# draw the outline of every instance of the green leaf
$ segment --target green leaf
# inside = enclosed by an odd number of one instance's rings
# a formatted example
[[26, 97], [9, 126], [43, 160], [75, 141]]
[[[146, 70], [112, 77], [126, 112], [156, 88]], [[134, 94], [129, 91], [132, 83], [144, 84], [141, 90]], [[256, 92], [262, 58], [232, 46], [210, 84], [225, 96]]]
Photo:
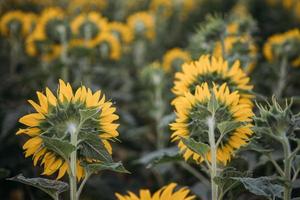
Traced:
[[12, 181], [20, 182], [24, 184], [32, 186], [37, 188], [43, 191], [49, 195], [54, 199], [57, 200], [59, 196], [59, 194], [65, 191], [69, 188], [67, 183], [60, 181], [53, 180], [41, 178], [26, 178], [21, 174], [18, 175], [14, 177], [6, 179]]
[[43, 140], [45, 147], [46, 147], [51, 150], [55, 152], [60, 155], [60, 156], [66, 160], [67, 160], [69, 156], [72, 152], [76, 150], [76, 147], [69, 143], [69, 142], [54, 138], [52, 138], [45, 136], [41, 136]]
[[224, 135], [234, 130], [242, 125], [242, 123], [241, 122], [233, 121], [224, 121], [219, 123], [218, 122], [217, 127], [218, 129], [222, 135]]
[[80, 154], [85, 157], [92, 159], [95, 159], [99, 161], [106, 162], [110, 163], [113, 162], [112, 158], [108, 151], [106, 149], [102, 141], [99, 137], [98, 135], [92, 134], [85, 134], [85, 135], [81, 137], [82, 141], [80, 145], [81, 146], [80, 150]]
[[211, 112], [211, 113], [215, 113], [218, 108], [219, 108], [219, 104], [215, 96], [214, 97], [214, 93], [212, 93], [212, 95], [207, 105], [207, 110]]
[[82, 166], [86, 169], [89, 174], [95, 173], [99, 171], [107, 170], [116, 172], [121, 173], [130, 173], [129, 171], [125, 169], [125, 168], [121, 162], [113, 162], [111, 163], [82, 163]]
[[163, 149], [162, 149], [155, 151], [149, 153], [143, 156], [135, 162], [141, 164], [146, 165], [146, 168], [151, 168], [156, 166], [160, 164], [173, 162], [182, 161], [182, 156], [181, 156], [177, 147], [171, 147]]
[[91, 118], [92, 118], [97, 115], [100, 111], [100, 109], [99, 108], [96, 108], [92, 109], [80, 109], [79, 112], [80, 114], [81, 122], [83, 122]]
[[1, 168], [0, 169], [0, 179], [5, 178], [11, 173], [6, 169], [2, 168]]
[[232, 178], [232, 179], [240, 181], [248, 191], [254, 194], [271, 198], [277, 198], [275, 197], [282, 198], [282, 194], [284, 190], [284, 188], [282, 185], [275, 183], [275, 179], [270, 177], [249, 178], [237, 178], [236, 177]]
[[181, 138], [183, 142], [188, 148], [196, 153], [197, 153], [202, 156], [206, 154], [210, 149], [209, 145], [206, 144], [201, 142], [196, 141], [192, 138]]

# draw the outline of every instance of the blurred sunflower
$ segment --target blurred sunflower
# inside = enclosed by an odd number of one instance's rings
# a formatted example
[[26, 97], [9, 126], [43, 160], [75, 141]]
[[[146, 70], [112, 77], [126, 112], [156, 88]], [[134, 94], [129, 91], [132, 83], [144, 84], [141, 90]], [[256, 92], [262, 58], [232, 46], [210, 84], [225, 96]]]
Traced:
[[[214, 84], [221, 85], [226, 82], [230, 90], [231, 91], [238, 91], [241, 97], [240, 101], [247, 104], [252, 105], [252, 101], [253, 95], [249, 94], [253, 87], [253, 86], [249, 84], [250, 79], [240, 67], [239, 61], [235, 61], [232, 66], [228, 66], [228, 62], [223, 60], [221, 57], [217, 58], [212, 55], [211, 59], [209, 55], [202, 55], [198, 61], [183, 64], [182, 68], [182, 72], [176, 72], [175, 77], [174, 86], [172, 90], [175, 95], [179, 96], [183, 96], [186, 92], [190, 92], [194, 94], [197, 85], [200, 85], [206, 82], [211, 88]], [[175, 99], [173, 103], [177, 100]]]
[[108, 5], [108, 0], [92, 0], [94, 1], [88, 0], [71, 0], [73, 1], [69, 1], [68, 8], [68, 12], [73, 13], [78, 13], [94, 11], [104, 10]]
[[270, 62], [274, 62], [279, 60], [283, 58], [284, 57], [288, 59], [292, 66], [296, 67], [300, 67], [300, 29], [294, 29], [284, 33], [271, 36], [264, 45], [263, 50], [263, 52], [265, 56]]
[[118, 193], [116, 193], [116, 196], [118, 200], [192, 200], [196, 198], [194, 195], [189, 195], [190, 191], [188, 188], [182, 188], [176, 191], [174, 191], [177, 185], [176, 183], [171, 183], [163, 187], [152, 195], [150, 191], [146, 189], [140, 190], [140, 195], [138, 196], [131, 192], [128, 192], [128, 195], [122, 195]]
[[173, 9], [173, 4], [172, 0], [152, 0], [150, 4], [150, 11], [157, 14], [158, 16], [169, 17], [172, 15]]
[[90, 12], [86, 14], [81, 14], [76, 17], [75, 18], [71, 23], [71, 27], [72, 33], [76, 35], [78, 39], [82, 40], [82, 44], [86, 43], [86, 46], [93, 47], [96, 45], [96, 39], [99, 34], [108, 30], [108, 24], [106, 19], [96, 12]]
[[130, 29], [128, 25], [120, 22], [112, 22], [108, 24], [108, 29], [110, 33], [114, 36], [122, 43], [128, 44], [132, 42], [133, 40], [133, 36], [132, 29]]
[[174, 48], [168, 51], [167, 51], [163, 57], [163, 61], [162, 65], [165, 71], [168, 72], [174, 71], [178, 71], [182, 68], [181, 67], [182, 64], [191, 60], [191, 57], [189, 53], [179, 48]]
[[155, 22], [154, 17], [151, 13], [147, 12], [137, 12], [128, 17], [127, 22], [129, 26], [133, 31], [135, 35], [135, 37], [144, 37], [150, 40], [153, 40], [155, 37]]
[[121, 49], [121, 45], [118, 39], [111, 34], [107, 32], [103, 33], [101, 33], [96, 39], [96, 46], [100, 52], [100, 54], [101, 58], [111, 60], [119, 60], [121, 56], [122, 52]]
[[[60, 80], [59, 85], [58, 94], [57, 98], [47, 87], [45, 96], [42, 92], [37, 92], [39, 103], [29, 100], [28, 102], [32, 105], [36, 112], [24, 116], [18, 121], [27, 127], [19, 130], [16, 134], [24, 134], [30, 137], [23, 146], [25, 153], [25, 157], [33, 156], [34, 166], [40, 161], [40, 165], [44, 165], [44, 170], [43, 174], [47, 175], [51, 175], [58, 171], [57, 179], [60, 179], [69, 169], [67, 162], [64, 158], [48, 148], [47, 144], [44, 140], [56, 139], [70, 143], [70, 128], [78, 127], [77, 136], [79, 142], [77, 150], [78, 159], [77, 166], [77, 179], [80, 180], [85, 176], [83, 167], [79, 164], [82, 161], [98, 162], [93, 158], [88, 156], [84, 149], [89, 147], [86, 138], [90, 133], [100, 145], [103, 144], [103, 148], [110, 154], [112, 153], [112, 147], [108, 141], [113, 139], [118, 136], [117, 127], [119, 126], [113, 122], [119, 118], [114, 113], [116, 109], [112, 107], [112, 103], [105, 101], [105, 96], [101, 94], [101, 90], [94, 93], [89, 89], [82, 85], [74, 94], [71, 85]], [[84, 111], [96, 110], [95, 109], [99, 110], [90, 118], [85, 119], [81, 113]]]
[[71, 38], [71, 29], [68, 23], [66, 22], [65, 15], [64, 11], [60, 8], [56, 7], [49, 7], [51, 8], [44, 9], [40, 16], [40, 17], [37, 24], [37, 28], [40, 29], [40, 33], [41, 33], [43, 37], [52, 42], [56, 43], [60, 43], [60, 44], [67, 41]]
[[[191, 156], [195, 161], [199, 162], [203, 161], [203, 157], [190, 149], [183, 143], [182, 138], [194, 138], [195, 140], [209, 145], [208, 127], [205, 121], [211, 114], [207, 107], [209, 101], [214, 97], [219, 105], [215, 112], [215, 119], [216, 123], [227, 121], [235, 123], [237, 126], [224, 135], [216, 128], [215, 131], [215, 138], [217, 149], [217, 160], [224, 165], [226, 165], [233, 155], [235, 150], [246, 144], [249, 138], [253, 133], [251, 129], [252, 125], [251, 122], [254, 115], [249, 105], [242, 102], [238, 93], [238, 91], [231, 92], [231, 91], [225, 82], [220, 86], [215, 85], [211, 88], [206, 82], [200, 86], [197, 86], [194, 95], [187, 92], [182, 96], [177, 98], [175, 105], [176, 113], [177, 117], [175, 123], [171, 123], [171, 130], [174, 131], [171, 137], [173, 141], [179, 141], [178, 146], [183, 154], [184, 157], [187, 161]], [[210, 160], [211, 153], [209, 151], [205, 156], [206, 159]]]
[[[30, 18], [28, 17], [30, 16], [21, 11], [15, 10], [17, 11], [10, 11], [6, 13], [1, 17], [0, 22], [0, 29], [1, 33], [5, 36], [11, 36], [13, 35], [18, 36], [21, 32], [21, 36], [25, 36], [29, 33], [31, 29], [30, 25], [32, 25], [33, 24], [28, 24]], [[31, 16], [33, 16], [34, 15], [29, 15]]]
[[225, 57], [227, 61], [233, 61], [238, 60], [240, 61], [244, 71], [248, 74], [252, 72], [256, 64], [258, 53], [257, 47], [252, 39], [252, 38], [244, 36], [244, 37], [229, 36], [224, 39], [224, 47], [222, 47], [222, 43], [221, 42], [217, 42], [214, 49], [213, 54], [216, 57], [220, 57], [224, 56]]

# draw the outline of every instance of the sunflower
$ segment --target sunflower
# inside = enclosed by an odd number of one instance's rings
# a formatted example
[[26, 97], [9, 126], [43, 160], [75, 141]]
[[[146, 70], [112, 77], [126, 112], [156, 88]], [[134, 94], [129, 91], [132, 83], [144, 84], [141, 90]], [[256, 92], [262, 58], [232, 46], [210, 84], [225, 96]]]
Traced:
[[163, 67], [166, 72], [174, 71], [178, 71], [181, 67], [182, 64], [191, 60], [191, 57], [189, 53], [179, 48], [174, 48], [166, 52], [163, 58]]
[[[221, 42], [217, 42], [214, 49], [213, 54], [215, 57], [219, 57], [226, 56], [224, 57], [228, 60], [232, 60], [233, 61], [239, 59], [241, 63], [241, 66], [243, 66], [244, 71], [248, 73], [248, 74], [252, 72], [255, 66], [258, 52], [257, 47], [253, 41], [252, 38], [244, 36], [245, 37], [229, 36], [224, 39], [224, 46], [223, 48]], [[223, 53], [223, 49], [224, 47], [224, 51]]]
[[240, 67], [239, 61], [235, 61], [232, 66], [228, 66], [228, 62], [223, 60], [221, 57], [217, 58], [212, 55], [211, 59], [209, 55], [202, 55], [198, 61], [183, 64], [182, 68], [182, 72], [177, 72], [175, 75], [175, 79], [174, 86], [172, 90], [175, 95], [179, 96], [183, 96], [187, 92], [194, 93], [197, 85], [200, 85], [206, 81], [211, 88], [214, 83], [220, 85], [226, 82], [231, 92], [232, 91], [238, 90], [241, 96], [241, 101], [246, 103], [252, 106], [252, 101], [253, 95], [249, 94], [253, 87], [253, 86], [249, 84], [250, 79]]
[[60, 43], [64, 42], [61, 40], [69, 40], [71, 37], [71, 29], [66, 21], [64, 12], [61, 8], [55, 7], [49, 7], [51, 8], [44, 9], [40, 16], [40, 17], [37, 24], [37, 28], [40, 29], [42, 37], [43, 37], [55, 43]]
[[[254, 115], [249, 105], [241, 101], [238, 91], [231, 92], [226, 83], [224, 83], [220, 86], [214, 85], [211, 89], [206, 82], [200, 86], [197, 86], [194, 95], [187, 92], [182, 96], [177, 98], [175, 105], [176, 113], [177, 117], [175, 122], [171, 124], [171, 130], [175, 131], [171, 134], [172, 141], [178, 141], [178, 146], [183, 154], [184, 158], [187, 160], [192, 157], [195, 161], [200, 162], [205, 158], [190, 149], [183, 143], [182, 138], [193, 138], [199, 142], [209, 144], [208, 137], [208, 127], [203, 121], [207, 119], [211, 114], [207, 108], [208, 103], [214, 96], [219, 105], [215, 112], [215, 119], [216, 123], [220, 123], [226, 121], [237, 123], [237, 126], [221, 137], [221, 133], [217, 128], [215, 131], [215, 141], [221, 141], [217, 145], [217, 160], [224, 165], [226, 165], [233, 155], [235, 150], [246, 144], [249, 138], [253, 133], [251, 129], [252, 125], [251, 123], [253, 115]], [[211, 153], [209, 151], [205, 156], [206, 159], [210, 160]]]
[[[101, 90], [94, 93], [89, 89], [84, 86], [79, 87], [74, 94], [71, 85], [60, 80], [57, 98], [47, 87], [45, 94], [37, 92], [39, 103], [29, 100], [28, 102], [32, 105], [36, 112], [24, 116], [18, 121], [26, 126], [26, 127], [19, 130], [16, 134], [26, 134], [29, 138], [23, 146], [25, 153], [25, 157], [32, 156], [34, 165], [35, 166], [39, 163], [44, 166], [44, 175], [51, 175], [58, 171], [57, 179], [63, 177], [66, 172], [69, 172], [69, 167], [66, 160], [52, 150], [50, 150], [45, 142], [46, 137], [63, 141], [70, 142], [70, 135], [69, 131], [70, 127], [79, 126], [79, 129], [77, 137], [82, 139], [77, 148], [78, 161], [77, 164], [77, 179], [80, 180], [85, 176], [84, 170], [80, 163], [81, 161], [92, 160], [86, 154], [84, 150], [88, 145], [84, 139], [88, 135], [92, 134], [96, 141], [99, 140], [99, 146], [102, 142], [106, 151], [110, 154], [112, 153], [112, 147], [108, 141], [118, 136], [117, 127], [119, 126], [113, 122], [119, 118], [114, 113], [116, 109], [113, 107], [111, 102], [105, 101], [105, 96], [101, 94]], [[82, 120], [81, 111], [100, 109], [92, 118]]]
[[132, 28], [131, 30], [128, 25], [123, 23], [117, 22], [112, 22], [108, 24], [108, 29], [111, 33], [112, 34], [121, 42], [125, 43], [126, 44], [130, 44], [132, 42], [133, 38]]
[[120, 59], [121, 55], [121, 45], [118, 39], [111, 34], [107, 32], [103, 33], [101, 33], [96, 39], [96, 46], [99, 49], [101, 57], [105, 59], [118, 60]]
[[99, 34], [108, 30], [107, 20], [101, 16], [101, 15], [96, 12], [91, 12], [87, 14], [81, 14], [79, 15], [72, 21], [71, 26], [72, 33], [76, 35], [78, 40], [79, 39], [83, 40], [83, 43], [88, 43], [87, 47], [88, 46], [94, 46], [96, 43], [96, 38]]
[[148, 189], [144, 189], [140, 190], [140, 195], [138, 196], [131, 192], [128, 192], [128, 195], [122, 195], [118, 193], [116, 193], [116, 196], [118, 200], [192, 200], [196, 198], [194, 195], [189, 195], [190, 191], [188, 188], [182, 188], [176, 191], [173, 190], [177, 187], [177, 184], [175, 183], [171, 183], [167, 185], [156, 191], [152, 196], [151, 193]]
[[108, 7], [108, 0], [92, 0], [94, 1], [88, 0], [71, 0], [73, 1], [69, 1], [68, 8], [67, 8], [69, 12], [74, 13], [78, 13], [94, 11], [103, 10]]
[[173, 5], [172, 0], [152, 0], [150, 4], [150, 11], [151, 11], [165, 17], [170, 17], [172, 14], [173, 9]]
[[28, 28], [28, 24], [24, 23], [28, 21], [24, 20], [27, 18], [25, 13], [21, 11], [17, 10], [15, 11], [11, 11], [6, 13], [1, 17], [0, 22], [0, 27], [1, 33], [5, 36], [16, 35], [20, 33], [23, 35], [21, 36], [25, 36], [29, 33]]
[[137, 12], [128, 17], [127, 22], [129, 26], [133, 31], [136, 37], [141, 36], [139, 37], [144, 37], [150, 40], [153, 40], [155, 36], [155, 23], [154, 16], [148, 12]]
[[283, 57], [285, 57], [288, 59], [292, 66], [296, 67], [300, 67], [300, 47], [299, 49], [300, 43], [300, 29], [294, 29], [284, 33], [271, 36], [264, 45], [263, 50], [263, 52], [266, 58], [271, 62], [277, 61]]

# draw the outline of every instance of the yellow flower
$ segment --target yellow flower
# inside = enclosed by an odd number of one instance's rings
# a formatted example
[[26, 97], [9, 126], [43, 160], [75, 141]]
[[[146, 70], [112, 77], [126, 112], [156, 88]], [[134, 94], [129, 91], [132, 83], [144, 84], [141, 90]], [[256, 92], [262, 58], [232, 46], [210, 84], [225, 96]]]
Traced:
[[147, 12], [137, 12], [128, 17], [127, 22], [129, 26], [133, 31], [136, 37], [140, 36], [143, 37], [148, 38], [146, 39], [153, 40], [155, 37], [155, 23], [154, 16]]
[[25, 13], [21, 11], [15, 10], [17, 11], [11, 11], [6, 13], [1, 17], [0, 22], [0, 30], [2, 34], [6, 36], [10, 36], [12, 34], [17, 34], [21, 33], [22, 36], [26, 36], [31, 30], [33, 24], [32, 24], [34, 19], [33, 14]]
[[102, 58], [114, 60], [119, 60], [121, 56], [121, 45], [117, 38], [116, 38], [111, 34], [107, 32], [103, 33], [101, 33], [96, 39], [96, 46], [99, 47], [100, 53], [102, 57]]
[[103, 9], [107, 8], [108, 4], [108, 0], [72, 0], [73, 1], [69, 1], [68, 8], [67, 8], [69, 12], [74, 13], [90, 12], [91, 11], [103, 10]]
[[[63, 177], [66, 172], [69, 172], [69, 167], [67, 163], [60, 155], [49, 149], [44, 141], [45, 137], [56, 139], [67, 142], [70, 142], [70, 132], [69, 134], [70, 125], [76, 125], [81, 124], [77, 137], [79, 138], [83, 138], [88, 134], [94, 134], [103, 144], [106, 150], [111, 154], [112, 152], [112, 148], [109, 142], [113, 139], [118, 136], [117, 128], [119, 126], [113, 122], [118, 119], [118, 116], [114, 113], [116, 109], [113, 107], [111, 102], [105, 101], [105, 96], [99, 91], [92, 93], [92, 91], [84, 86], [79, 87], [75, 93], [68, 82], [67, 84], [60, 80], [59, 83], [59, 88], [57, 94], [57, 98], [47, 87], [44, 95], [42, 92], [37, 92], [38, 99], [38, 103], [31, 100], [28, 101], [35, 110], [35, 112], [24, 116], [18, 121], [26, 126], [20, 130], [15, 134], [26, 134], [29, 138], [23, 146], [25, 153], [25, 157], [32, 156], [34, 165], [40, 164], [44, 166], [44, 170], [43, 174], [47, 175], [51, 175], [58, 171], [57, 179]], [[79, 148], [77, 150], [78, 159], [77, 168], [77, 179], [80, 180], [85, 176], [84, 168], [79, 164], [82, 161], [98, 162], [89, 158], [88, 158], [82, 150], [86, 146], [85, 142], [81, 142]], [[100, 111], [91, 118], [82, 121], [81, 116], [81, 111], [83, 110], [98, 109]]]
[[[252, 134], [251, 126], [252, 128], [251, 120], [254, 115], [249, 105], [241, 101], [240, 96], [237, 91], [231, 92], [225, 82], [220, 86], [214, 85], [211, 89], [206, 82], [200, 86], [197, 86], [194, 95], [188, 92], [182, 96], [177, 98], [175, 105], [176, 113], [177, 117], [175, 123], [171, 124], [171, 130], [174, 131], [171, 137], [173, 141], [178, 141], [178, 146], [186, 160], [191, 158], [198, 162], [203, 161], [203, 157], [190, 149], [183, 143], [182, 138], [188, 138], [193, 137], [199, 142], [209, 144], [208, 137], [208, 127], [200, 122], [207, 119], [211, 114], [206, 108], [208, 103], [213, 96], [215, 97], [220, 107], [216, 110], [215, 117], [215, 121], [218, 123], [226, 121], [241, 123], [237, 127], [230, 131], [221, 138], [220, 137], [221, 134], [217, 128], [215, 130], [215, 141], [219, 141], [217, 152], [217, 160], [224, 165], [226, 165], [234, 153], [234, 151], [247, 143], [248, 139]], [[205, 156], [206, 159], [210, 161], [210, 151]]]
[[77, 37], [77, 39], [79, 39], [83, 40], [83, 43], [87, 43], [87, 46], [92, 46], [96, 45], [96, 38], [99, 34], [108, 30], [108, 23], [106, 19], [96, 12], [91, 12], [87, 14], [81, 14], [79, 15], [72, 21], [71, 26], [72, 33], [74, 33]]
[[[249, 94], [253, 87], [253, 86], [249, 84], [250, 79], [240, 67], [239, 61], [235, 61], [232, 66], [228, 66], [228, 62], [223, 60], [221, 57], [217, 58], [212, 56], [211, 59], [209, 55], [205, 55], [200, 57], [198, 61], [183, 64], [182, 68], [182, 72], [176, 72], [175, 77], [174, 86], [172, 90], [175, 95], [179, 96], [183, 96], [187, 92], [194, 93], [197, 85], [201, 85], [206, 81], [210, 87], [215, 83], [216, 84], [221, 85], [226, 82], [230, 90], [231, 91], [239, 91], [241, 97], [241, 101], [250, 105], [252, 105], [251, 99], [253, 96]], [[174, 102], [177, 100], [175, 98]]]
[[294, 29], [284, 33], [271, 36], [264, 45], [263, 50], [263, 52], [266, 58], [267, 58], [270, 62], [279, 61], [277, 60], [283, 57], [287, 57], [289, 61], [290, 61], [292, 66], [296, 67], [300, 67], [299, 61], [300, 57], [299, 47], [300, 43], [300, 29]]
[[191, 57], [189, 53], [179, 48], [174, 48], [166, 52], [163, 58], [163, 64], [162, 62], [163, 67], [166, 72], [177, 71], [180, 69], [182, 64], [191, 60]]
[[194, 200], [195, 198], [194, 194], [193, 196], [189, 195], [190, 191], [188, 188], [182, 188], [176, 191], [174, 191], [177, 185], [176, 183], [170, 183], [154, 193], [152, 196], [151, 193], [148, 189], [144, 189], [140, 190], [140, 195], [138, 196], [131, 192], [128, 192], [128, 195], [122, 195], [118, 193], [116, 193], [116, 196], [118, 200]]
[[111, 33], [113, 35], [122, 42], [126, 43], [127, 44], [131, 43], [133, 39], [133, 36], [132, 29], [130, 29], [128, 25], [123, 23], [117, 22], [112, 22], [108, 24], [108, 29]]
[[248, 74], [252, 72], [256, 64], [257, 52], [258, 52], [257, 47], [253, 41], [252, 38], [244, 36], [245, 37], [229, 36], [224, 39], [224, 53], [221, 42], [217, 42], [213, 51], [213, 55], [216, 57], [221, 57], [224, 55], [227, 60], [232, 59], [230, 60], [234, 60], [239, 59], [243, 68], [244, 71]]
[[152, 0], [150, 4], [150, 11], [151, 11], [160, 15], [160, 16], [169, 17], [172, 15], [173, 7], [173, 5], [172, 0]]

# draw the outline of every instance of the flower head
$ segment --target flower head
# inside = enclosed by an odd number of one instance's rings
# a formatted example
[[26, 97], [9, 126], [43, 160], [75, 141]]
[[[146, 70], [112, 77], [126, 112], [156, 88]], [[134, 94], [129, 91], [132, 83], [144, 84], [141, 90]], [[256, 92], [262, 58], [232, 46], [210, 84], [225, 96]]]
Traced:
[[[76, 128], [76, 133], [79, 140], [77, 151], [78, 158], [77, 169], [77, 180], [84, 178], [84, 168], [80, 165], [82, 161], [95, 162], [101, 162], [87, 152], [91, 145], [86, 138], [93, 138], [93, 143], [100, 147], [104, 148], [100, 151], [107, 151], [110, 155], [113, 151], [109, 141], [118, 136], [117, 127], [119, 126], [113, 122], [119, 118], [114, 113], [116, 109], [112, 107], [112, 103], [105, 100], [105, 96], [99, 91], [92, 93], [92, 91], [84, 86], [79, 87], [75, 92], [71, 87], [71, 85], [60, 80], [59, 87], [56, 97], [47, 87], [45, 93], [37, 92], [38, 99], [38, 103], [31, 100], [28, 101], [35, 110], [35, 112], [24, 116], [18, 121], [26, 126], [20, 130], [15, 134], [26, 134], [29, 138], [23, 146], [25, 153], [25, 157], [32, 156], [34, 165], [40, 164], [44, 166], [44, 175], [51, 175], [58, 171], [58, 179], [62, 177], [69, 169], [68, 163], [64, 157], [53, 150], [53, 146], [49, 145], [49, 140], [58, 140], [62, 142], [70, 143], [70, 134], [72, 134], [70, 130]], [[86, 117], [89, 113], [93, 113], [90, 117]], [[51, 143], [55, 146], [57, 144]]]
[[118, 200], [194, 200], [195, 198], [195, 196], [193, 195], [189, 195], [190, 191], [188, 188], [182, 188], [176, 191], [174, 191], [177, 185], [176, 183], [171, 183], [157, 191], [156, 191], [152, 196], [150, 191], [146, 189], [140, 190], [140, 192], [139, 196], [129, 191], [127, 195], [122, 195], [118, 193], [116, 193], [116, 196]]
[[118, 22], [112, 22], [108, 24], [108, 29], [112, 35], [116, 37], [120, 42], [127, 44], [131, 43], [133, 39], [133, 35], [132, 31], [127, 24], [125, 24]]
[[69, 12], [74, 13], [80, 13], [84, 12], [97, 11], [105, 9], [108, 5], [108, 0], [92, 0], [94, 1], [88, 0], [71, 0], [73, 1], [69, 1], [68, 8], [67, 8]]
[[174, 71], [178, 71], [181, 67], [182, 64], [191, 60], [190, 54], [187, 52], [179, 48], [174, 48], [166, 52], [163, 58], [163, 67], [166, 72]]
[[[241, 101], [240, 96], [237, 91], [232, 92], [229, 88], [226, 83], [225, 83], [220, 86], [215, 85], [211, 88], [206, 82], [200, 86], [198, 85], [194, 94], [187, 92], [182, 96], [177, 98], [175, 102], [175, 106], [177, 118], [175, 122], [171, 124], [171, 130], [173, 130], [172, 141], [178, 141], [178, 146], [183, 153], [184, 158], [187, 159], [191, 158], [200, 163], [204, 159], [203, 155], [200, 155], [187, 147], [181, 138], [192, 138], [199, 142], [201, 142], [209, 145], [208, 128], [206, 121], [212, 114], [209, 108], [209, 104], [215, 97], [216, 105], [215, 113], [214, 113], [216, 124], [226, 122], [233, 125], [230, 130], [224, 133], [217, 124], [215, 131], [215, 141], [217, 141], [217, 160], [222, 164], [226, 165], [234, 153], [234, 151], [247, 143], [249, 137], [252, 135], [251, 125], [253, 114], [251, 106]], [[210, 152], [205, 153], [205, 159], [210, 160]]]
[[[254, 68], [256, 63], [257, 55], [257, 51], [258, 53], [257, 47], [253, 41], [250, 37], [245, 37], [229, 36], [224, 39], [224, 46], [223, 48], [221, 42], [217, 42], [214, 49], [213, 53], [215, 57], [221, 57], [224, 55], [227, 61], [232, 61], [239, 60], [241, 63], [242, 68], [243, 66], [243, 70], [249, 74]], [[224, 47], [224, 51], [223, 53], [223, 49]]]
[[253, 87], [253, 86], [249, 84], [250, 79], [240, 67], [239, 61], [235, 61], [230, 67], [227, 61], [224, 61], [221, 57], [217, 58], [212, 56], [205, 55], [200, 57], [198, 61], [183, 64], [181, 72], [176, 72], [175, 77], [174, 86], [172, 90], [175, 95], [179, 96], [183, 96], [187, 92], [194, 93], [197, 85], [200, 85], [206, 82], [212, 88], [213, 84], [222, 85], [223, 83], [227, 83], [228, 87], [231, 91], [238, 91], [241, 97], [241, 101], [252, 105], [251, 99], [253, 96], [249, 94]]
[[96, 39], [96, 47], [97, 45], [99, 52], [100, 50], [100, 56], [105, 59], [115, 60], [119, 60], [121, 56], [122, 51], [121, 50], [121, 45], [118, 39], [108, 32], [107, 32], [100, 34]]
[[155, 36], [155, 23], [154, 16], [151, 14], [147, 12], [137, 12], [128, 17], [127, 22], [129, 26], [133, 31], [135, 35], [135, 37], [139, 37], [146, 38], [150, 40], [153, 40]]
[[265, 44], [263, 50], [264, 54], [267, 59], [268, 60], [272, 62], [277, 61], [277, 60], [283, 58], [281, 57], [286, 57], [290, 62], [292, 66], [296, 67], [300, 67], [300, 47], [299, 49], [300, 43], [300, 29], [295, 29], [291, 30], [281, 34], [277, 34], [270, 37]]

